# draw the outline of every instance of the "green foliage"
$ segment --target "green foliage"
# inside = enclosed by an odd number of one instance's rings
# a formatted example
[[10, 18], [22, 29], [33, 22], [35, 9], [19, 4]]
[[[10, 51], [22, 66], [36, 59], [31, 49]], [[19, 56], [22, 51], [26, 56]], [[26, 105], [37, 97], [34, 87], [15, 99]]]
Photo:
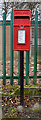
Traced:
[[[18, 95], [20, 96], [20, 86], [17, 85], [13, 86], [9, 85], [11, 86], [6, 86], [5, 88], [3, 87], [1, 94], [4, 96], [8, 96], [15, 95], [13, 96]], [[28, 90], [26, 87], [26, 90], [24, 85], [24, 95], [29, 95], [30, 96], [34, 95], [37, 96], [38, 95], [39, 96], [41, 90], [39, 89], [29, 89], [29, 87], [32, 88], [37, 86], [35, 85], [32, 85], [28, 86]]]
[[40, 110], [36, 109], [33, 111], [36, 112]]
[[16, 107], [12, 107], [12, 105], [10, 105], [10, 107], [8, 109], [7, 113], [5, 115], [6, 118], [18, 118], [17, 115], [17, 111]]

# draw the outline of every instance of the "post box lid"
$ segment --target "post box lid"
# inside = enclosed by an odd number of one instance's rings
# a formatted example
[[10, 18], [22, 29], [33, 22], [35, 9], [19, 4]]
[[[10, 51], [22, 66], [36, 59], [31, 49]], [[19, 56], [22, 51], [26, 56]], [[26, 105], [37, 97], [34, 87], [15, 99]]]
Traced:
[[29, 9], [14, 9], [13, 12], [14, 16], [29, 16], [30, 18], [31, 14], [31, 10]]

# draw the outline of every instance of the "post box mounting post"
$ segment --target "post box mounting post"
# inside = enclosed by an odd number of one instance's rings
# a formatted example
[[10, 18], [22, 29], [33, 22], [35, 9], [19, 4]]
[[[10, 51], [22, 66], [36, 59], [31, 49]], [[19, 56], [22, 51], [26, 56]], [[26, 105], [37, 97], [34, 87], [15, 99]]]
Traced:
[[24, 77], [23, 79], [24, 75], [24, 51], [20, 51], [20, 103], [23, 107], [24, 101]]

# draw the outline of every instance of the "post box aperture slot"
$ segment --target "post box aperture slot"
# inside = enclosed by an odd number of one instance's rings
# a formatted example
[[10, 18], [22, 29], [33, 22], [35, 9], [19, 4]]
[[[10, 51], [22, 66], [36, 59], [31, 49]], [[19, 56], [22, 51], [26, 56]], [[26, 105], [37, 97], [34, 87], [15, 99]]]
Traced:
[[15, 27], [19, 27], [19, 25], [12, 25]]
[[18, 44], [21, 44], [19, 43], [23, 44], [22, 43], [25, 44], [25, 30], [18, 30]]
[[15, 16], [15, 19], [29, 19], [29, 16]]

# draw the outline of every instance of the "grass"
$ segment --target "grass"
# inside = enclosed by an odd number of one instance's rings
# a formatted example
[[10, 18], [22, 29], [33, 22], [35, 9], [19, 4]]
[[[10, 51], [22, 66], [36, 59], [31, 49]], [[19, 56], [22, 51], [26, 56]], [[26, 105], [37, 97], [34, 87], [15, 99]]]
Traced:
[[[11, 86], [4, 86], [6, 87], [3, 86], [1, 93], [3, 96], [13, 96], [14, 95], [15, 96], [19, 95], [17, 96], [20, 96], [20, 86], [17, 85], [13, 86], [9, 85]], [[31, 96], [35, 95], [33, 96], [39, 96], [39, 94], [41, 90], [39, 89], [27, 89], [26, 87], [26, 90], [24, 85], [24, 95], [27, 96], [27, 95]], [[32, 85], [28, 86], [28, 88], [30, 87], [33, 88], [31, 87], [36, 87], [36, 85]]]

